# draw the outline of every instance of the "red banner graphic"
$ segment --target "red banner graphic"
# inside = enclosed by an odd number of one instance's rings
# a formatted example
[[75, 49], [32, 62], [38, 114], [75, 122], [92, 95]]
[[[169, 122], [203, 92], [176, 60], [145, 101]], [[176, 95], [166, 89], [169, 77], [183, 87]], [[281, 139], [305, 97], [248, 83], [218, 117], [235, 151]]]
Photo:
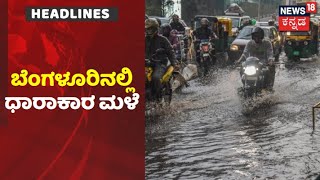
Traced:
[[309, 31], [310, 17], [306, 16], [280, 16], [279, 19], [279, 31]]
[[306, 13], [316, 14], [317, 12], [317, 2], [307, 2], [306, 5]]

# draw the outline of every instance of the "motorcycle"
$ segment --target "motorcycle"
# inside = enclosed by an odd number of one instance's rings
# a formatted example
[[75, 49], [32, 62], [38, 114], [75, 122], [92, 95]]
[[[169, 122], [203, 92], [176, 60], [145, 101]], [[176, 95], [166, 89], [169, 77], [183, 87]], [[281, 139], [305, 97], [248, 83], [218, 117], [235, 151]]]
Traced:
[[[151, 59], [145, 59], [145, 73], [146, 81], [145, 79], [146, 95], [146, 99], [147, 101], [151, 101], [155, 99], [155, 97], [152, 91], [151, 83], [152, 79], [153, 67], [154, 67], [156, 63], [160, 63], [162, 61], [161, 58], [167, 58], [165, 54], [165, 50], [163, 49], [158, 49]], [[161, 79], [161, 85], [162, 83], [161, 92], [161, 101], [159, 102], [163, 102], [167, 105], [170, 105], [172, 97], [172, 89], [171, 85], [172, 75], [174, 71], [174, 67], [170, 65], [168, 66], [167, 67], [166, 72], [162, 78]]]
[[241, 79], [243, 84], [242, 91], [245, 99], [246, 98], [251, 98], [257, 96], [261, 93], [261, 91], [268, 88], [266, 84], [266, 80], [267, 74], [269, 71], [269, 67], [259, 61], [259, 59], [254, 57], [248, 57], [245, 62], [242, 63], [241, 75]]
[[198, 54], [200, 51], [200, 69], [202, 69], [203, 73], [203, 75], [206, 75], [209, 71], [210, 67], [215, 64], [215, 59], [216, 61], [215, 54], [215, 49], [212, 44], [209, 40], [196, 40], [196, 43], [200, 43], [198, 51]]

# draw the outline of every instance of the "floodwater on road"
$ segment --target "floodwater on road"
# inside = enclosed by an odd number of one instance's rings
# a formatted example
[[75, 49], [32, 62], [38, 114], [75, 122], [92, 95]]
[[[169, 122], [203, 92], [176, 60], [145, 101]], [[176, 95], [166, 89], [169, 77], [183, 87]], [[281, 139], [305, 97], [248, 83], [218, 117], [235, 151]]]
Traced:
[[315, 132], [312, 132], [312, 106], [320, 101], [320, 59], [314, 59], [310, 61], [305, 61], [297, 63], [288, 63], [278, 66], [273, 94], [268, 94], [257, 100], [253, 109], [245, 116], [243, 112], [248, 110], [243, 106], [237, 90], [241, 84], [238, 70], [225, 68], [214, 71], [211, 77], [202, 82], [197, 79], [190, 82], [191, 86], [184, 89], [180, 94], [174, 94], [170, 110], [152, 119], [147, 118], [146, 135], [146, 179], [255, 179], [315, 179], [320, 172], [320, 109], [317, 114], [318, 123]]

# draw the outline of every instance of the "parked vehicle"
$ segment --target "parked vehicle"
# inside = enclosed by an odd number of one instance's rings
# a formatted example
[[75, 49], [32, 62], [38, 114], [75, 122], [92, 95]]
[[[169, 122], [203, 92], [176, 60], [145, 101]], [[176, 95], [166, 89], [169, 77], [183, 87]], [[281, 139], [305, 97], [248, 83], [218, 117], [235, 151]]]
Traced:
[[236, 37], [239, 33], [239, 29], [243, 24], [245, 22], [250, 20], [251, 19], [250, 16], [241, 16], [237, 13], [225, 13], [227, 14], [223, 17], [230, 18], [232, 21], [232, 29], [233, 37], [236, 38]]
[[218, 39], [214, 40], [215, 44], [216, 52], [227, 52], [229, 49], [230, 44], [231, 44], [233, 39], [232, 28], [232, 22], [231, 18], [221, 17], [217, 17], [218, 21], [218, 23], [214, 24], [214, 31], [218, 37]]
[[256, 26], [269, 26], [268, 22], [256, 22]]
[[156, 18], [160, 19], [161, 23], [162, 24], [169, 23], [170, 22], [170, 18], [165, 17], [153, 16], [149, 16], [149, 18]]
[[308, 58], [319, 53], [318, 52], [319, 43], [318, 45], [319, 29], [319, 22], [314, 19], [310, 19], [310, 31], [306, 32], [287, 32], [286, 35], [285, 39], [284, 50], [289, 60], [298, 61], [302, 58]]

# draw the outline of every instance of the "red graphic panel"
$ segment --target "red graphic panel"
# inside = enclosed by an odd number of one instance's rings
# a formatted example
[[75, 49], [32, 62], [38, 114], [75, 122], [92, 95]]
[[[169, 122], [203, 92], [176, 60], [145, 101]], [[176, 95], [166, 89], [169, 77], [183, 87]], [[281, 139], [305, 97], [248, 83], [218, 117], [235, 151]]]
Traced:
[[307, 2], [306, 5], [306, 13], [316, 14], [317, 12], [317, 3], [315, 2]]
[[[0, 38], [2, 40], [1, 55], [8, 56], [8, 62], [4, 56], [0, 64], [1, 73], [7, 72], [8, 76], [1, 76], [2, 92], [1, 96], [52, 97], [80, 97], [94, 95], [99, 98], [113, 95], [124, 96], [126, 94], [123, 88], [117, 86], [113, 87], [91, 87], [87, 86], [79, 87], [11, 87], [11, 74], [25, 69], [32, 73], [64, 73], [68, 71], [72, 74], [77, 73], [85, 73], [87, 69], [94, 69], [101, 73], [117, 72], [123, 67], [130, 67], [134, 78], [132, 85], [142, 97], [144, 90], [144, 28], [145, 6], [143, 0], [131, 1], [97, 0], [56, 0], [52, 1], [44, 0], [5, 0], [0, 2], [1, 25]], [[98, 108], [90, 111], [80, 110], [31, 110], [27, 111], [21, 110], [13, 114], [8, 113], [8, 121], [5, 126], [0, 122], [0, 180], [41, 179], [88, 179], [92, 180], [109, 179], [145, 179], [145, 136], [144, 107], [143, 96], [141, 102], [133, 112], [125, 109], [121, 111], [103, 111]], [[67, 7], [71, 6], [82, 7], [117, 7], [119, 11], [119, 20], [114, 22], [26, 22], [25, 15], [25, 8], [30, 6], [45, 7]], [[8, 93], [4, 93], [6, 88], [4, 88], [8, 79]]]
[[279, 19], [279, 31], [309, 31], [310, 17], [306, 16], [298, 16], [294, 17], [286, 16], [280, 16]]

